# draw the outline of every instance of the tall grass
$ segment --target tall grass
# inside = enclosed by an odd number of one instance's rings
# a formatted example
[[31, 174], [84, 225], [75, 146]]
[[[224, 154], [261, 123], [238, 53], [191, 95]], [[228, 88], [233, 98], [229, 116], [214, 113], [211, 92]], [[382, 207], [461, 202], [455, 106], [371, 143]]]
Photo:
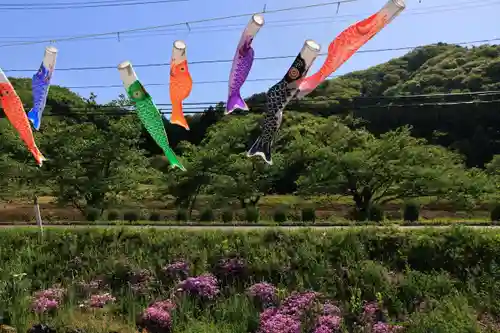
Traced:
[[[454, 228], [447, 230], [382, 230], [368, 227], [363, 229], [324, 231], [283, 231], [275, 230], [253, 231], [190, 231], [145, 229], [139, 231], [116, 229], [46, 230], [42, 240], [34, 229], [7, 229], [0, 231], [0, 309], [7, 309], [13, 326], [22, 331], [40, 319], [58, 327], [75, 326], [94, 332], [133, 332], [136, 318], [151, 301], [169, 297], [177, 282], [165, 279], [163, 267], [177, 260], [184, 260], [190, 264], [190, 275], [197, 275], [207, 272], [215, 273], [221, 283], [221, 294], [217, 299], [203, 307], [189, 300], [183, 301], [173, 315], [175, 332], [253, 332], [258, 328], [259, 311], [245, 294], [245, 289], [253, 283], [267, 281], [277, 286], [283, 298], [294, 290], [313, 290], [338, 303], [345, 313], [346, 331], [352, 332], [365, 300], [382, 302], [390, 320], [404, 323], [415, 332], [415, 325], [432, 325], [424, 314], [443, 313], [443, 317], [460, 317], [460, 323], [452, 324], [463, 329], [477, 326], [476, 313], [500, 314], [500, 277], [499, 233], [495, 231], [476, 231]], [[75, 291], [77, 282], [102, 279], [108, 282], [109, 290], [118, 300], [104, 309], [85, 312], [77, 309], [83, 298]], [[29, 310], [30, 296], [36, 291], [56, 284], [69, 288], [69, 295], [56, 316], [39, 318]], [[237, 258], [245, 264], [238, 276], [225, 276], [220, 273], [221, 259]], [[133, 273], [146, 269], [152, 277], [152, 281], [145, 290], [138, 290], [131, 277]], [[457, 297], [461, 297], [465, 305], [456, 307]]]

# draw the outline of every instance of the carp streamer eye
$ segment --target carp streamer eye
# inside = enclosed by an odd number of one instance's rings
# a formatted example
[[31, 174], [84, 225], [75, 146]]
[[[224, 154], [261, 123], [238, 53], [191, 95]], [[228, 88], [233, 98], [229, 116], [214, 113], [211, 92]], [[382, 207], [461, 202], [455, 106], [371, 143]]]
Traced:
[[143, 93], [141, 90], [140, 90], [133, 92], [133, 97], [137, 99], [140, 99], [142, 97]]
[[292, 80], [296, 80], [300, 76], [300, 72], [297, 68], [293, 67], [289, 70], [288, 75]]

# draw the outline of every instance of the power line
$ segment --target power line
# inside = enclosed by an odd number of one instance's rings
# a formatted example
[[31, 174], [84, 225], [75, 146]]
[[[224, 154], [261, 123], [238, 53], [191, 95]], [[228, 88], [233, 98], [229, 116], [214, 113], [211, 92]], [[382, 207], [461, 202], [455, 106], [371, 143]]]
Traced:
[[[468, 9], [475, 9], [480, 7], [491, 6], [500, 4], [498, 0], [488, 3], [480, 0], [476, 5], [476, 1], [472, 0], [468, 2], [462, 2], [425, 7], [412, 10], [407, 10], [400, 15], [402, 16], [428, 14], [432, 14], [457, 10]], [[364, 17], [370, 13], [364, 14], [353, 14], [308, 18], [268, 21], [266, 23], [267, 29], [271, 28], [293, 26], [298, 26], [308, 24], [337, 23], [347, 21], [346, 18], [351, 17]], [[188, 24], [201, 22], [187, 22], [177, 25], [187, 28], [190, 34], [197, 33], [205, 33], [226, 31], [230, 31], [232, 27], [237, 28], [246, 26], [241, 24], [235, 25], [217, 25], [198, 27], [193, 27]], [[128, 31], [125, 36], [120, 35], [120, 39], [129, 38], [141, 38], [145, 37], [170, 35], [175, 34], [180, 31], [186, 31], [186, 29], [175, 29], [157, 28], [156, 31], [169, 31], [164, 33], [154, 33], [150, 30], [132, 31]], [[41, 36], [36, 37], [32, 36], [8, 37], [3, 36], [0, 39], [11, 39], [15, 38], [22, 39], [26, 39], [49, 38]], [[100, 36], [84, 38], [94, 40], [115, 39], [116, 36]], [[60, 37], [50, 37], [49, 41], [60, 41], [67, 38], [71, 38], [74, 36], [62, 36]], [[25, 41], [15, 41], [10, 43], [22, 45]], [[112, 0], [115, 1], [140, 1], [138, 0]], [[113, 33], [108, 33], [113, 35], [126, 32], [117, 32]], [[456, 5], [467, 5], [457, 7]], [[278, 25], [272, 23], [283, 23]], [[267, 14], [272, 11], [266, 11]], [[450, 6], [453, 8], [445, 8]], [[434, 10], [440, 8], [442, 10]]]
[[17, 6], [21, 7], [26, 6], [38, 6], [42, 7], [47, 6], [53, 6], [72, 5], [93, 4], [103, 4], [121, 2], [123, 3], [128, 2], [135, 2], [138, 0], [99, 0], [97, 1], [87, 1], [79, 2], [81, 1], [61, 2], [54, 2], [44, 3], [40, 2], [34, 3], [14, 3], [0, 4], [2, 6], [13, 6], [13, 7]]
[[[225, 20], [235, 18], [248, 17], [256, 13], [254, 12], [248, 13], [219, 17], [214, 17], [197, 20], [153, 26], [109, 32], [83, 35], [79, 35], [58, 39], [53, 39], [6, 44], [0, 45], [0, 47], [20, 46], [29, 45], [68, 41], [72, 40], [85, 39], [102, 36], [123, 34], [140, 31], [155, 30], [162, 28], [181, 26], [186, 26], [186, 25], [209, 22]], [[328, 6], [358, 1], [359, 0], [338, 0], [336, 1], [291, 7], [269, 10], [265, 10], [266, 14], [291, 11], [302, 9], [314, 8]]]
[[[488, 100], [449, 101], [439, 102], [417, 102], [411, 101], [407, 104], [394, 104], [395, 101], [402, 100], [408, 100], [420, 98], [433, 98], [459, 96], [500, 96], [500, 90], [496, 91], [485, 91], [471, 92], [449, 93], [441, 93], [410, 95], [380, 96], [357, 96], [350, 99], [343, 99], [345, 101], [349, 100], [349, 105], [342, 105], [341, 107], [346, 109], [399, 108], [415, 107], [434, 106], [445, 106], [475, 104], [485, 104], [500, 103], [500, 99]], [[71, 107], [69, 109], [77, 112], [67, 112], [47, 113], [47, 116], [74, 116], [78, 115], [99, 116], [122, 116], [132, 114], [133, 105], [102, 105], [83, 107]], [[210, 108], [224, 107], [224, 102], [186, 102], [183, 108], [185, 114], [200, 114]], [[293, 100], [288, 107], [291, 108], [301, 106], [309, 107], [316, 106], [326, 108], [320, 103], [337, 102], [342, 99], [335, 98], [329, 98], [318, 100]], [[167, 103], [156, 103], [162, 114], [171, 114], [171, 104]], [[390, 100], [383, 104], [377, 103], [370, 105], [357, 105], [357, 102], [364, 100], [379, 100], [380, 103], [384, 100]], [[251, 110], [264, 110], [266, 103], [250, 103]]]
[[[410, 107], [448, 106], [465, 105], [470, 105], [495, 104], [500, 103], [500, 99], [487, 101], [471, 101], [449, 102], [425, 103], [403, 104], [370, 105], [366, 106], [356, 106], [354, 110], [350, 110], [352, 111], [364, 109], [383, 109], [381, 108], [390, 109], [398, 108], [402, 109]], [[135, 115], [134, 110], [112, 111], [108, 111], [102, 110], [102, 112], [98, 112], [99, 109], [88, 112], [83, 112], [83, 108], [81, 112], [65, 113], [49, 113], [43, 116], [51, 116], [55, 117], [74, 116], [124, 116]], [[206, 108], [198, 108], [187, 109], [182, 113], [194, 115], [206, 113]], [[172, 113], [171, 109], [167, 108], [160, 108], [159, 110], [162, 115], [168, 115]], [[249, 109], [259, 109], [254, 106]], [[293, 111], [295, 110], [288, 110]]]
[[[108, 65], [106, 66], [71, 67], [67, 68], [57, 68], [56, 71], [77, 71], [100, 70], [106, 70], [111, 69], [116, 70], [116, 65]], [[359, 50], [356, 54], [381, 52], [400, 51], [416, 49], [423, 46], [402, 46], [404, 47], [384, 48], [363, 50]], [[214, 59], [212, 60], [207, 60], [193, 61], [189, 62], [189, 65], [211, 64], [218, 63], [232, 63], [233, 59]], [[464, 45], [482, 43], [488, 43], [496, 41], [500, 41], [500, 38], [491, 38], [493, 39], [488, 39], [451, 43], [447, 43], [453, 45]], [[296, 54], [292, 55], [260, 57], [255, 57], [255, 61], [275, 60], [282, 59], [291, 59], [296, 57]], [[134, 68], [147, 67], [160, 67], [169, 66], [171, 63], [166, 62], [164, 63], [133, 64]], [[33, 72], [35, 69], [4, 69], [3, 72]], [[327, 56], [326, 51], [317, 56]]]
[[57, 10], [74, 9], [95, 8], [112, 7], [131, 6], [151, 4], [171, 3], [180, 2], [185, 2], [190, 0], [144, 0], [146, 1], [132, 0], [135, 2], [122, 1], [100, 1], [94, 2], [80, 3], [77, 5], [73, 5], [72, 3], [68, 3], [65, 5], [61, 5], [43, 6], [43, 4], [33, 4], [29, 5], [15, 4], [0, 4], [0, 10]]

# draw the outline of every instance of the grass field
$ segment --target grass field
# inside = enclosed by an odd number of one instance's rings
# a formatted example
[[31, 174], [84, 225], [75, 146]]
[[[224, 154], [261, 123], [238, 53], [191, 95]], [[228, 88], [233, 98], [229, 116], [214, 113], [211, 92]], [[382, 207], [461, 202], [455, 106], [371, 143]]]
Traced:
[[0, 229], [0, 309], [12, 326], [23, 332], [33, 324], [43, 322], [55, 327], [58, 332], [74, 332], [78, 328], [90, 332], [135, 332], [137, 322], [149, 328], [148, 332], [218, 332], [238, 333], [262, 331], [266, 333], [395, 332], [399, 325], [404, 332], [499, 332], [500, 326], [496, 319], [500, 313], [500, 258], [498, 254], [500, 232], [459, 228], [444, 230], [414, 230], [410, 232], [365, 227], [347, 230], [321, 231], [225, 231], [131, 230], [98, 228], [79, 230], [46, 230], [43, 240], [36, 230], [16, 229]]

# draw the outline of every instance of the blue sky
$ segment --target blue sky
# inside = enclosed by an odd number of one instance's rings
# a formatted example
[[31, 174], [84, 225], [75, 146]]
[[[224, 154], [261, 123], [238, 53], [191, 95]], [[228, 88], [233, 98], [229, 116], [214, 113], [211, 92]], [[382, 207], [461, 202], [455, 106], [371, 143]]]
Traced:
[[[126, 59], [136, 64], [169, 62], [173, 42], [177, 39], [185, 40], [188, 47], [188, 61], [223, 59], [232, 59], [241, 31], [251, 17], [190, 25], [193, 29], [190, 34], [187, 28], [178, 27], [160, 31], [137, 34], [132, 38], [123, 35], [120, 42], [114, 37], [56, 43], [59, 53], [53, 83], [63, 86], [110, 85], [121, 84], [117, 69], [85, 71], [57, 71], [58, 68], [94, 66], [115, 66]], [[244, 13], [261, 11], [265, 3], [269, 10], [323, 2], [308, 0], [254, 0], [250, 1], [232, 0], [191, 0], [187, 2], [104, 8], [95, 8], [64, 10], [3, 11], [2, 19], [6, 27], [0, 35], [0, 45], [20, 40], [44, 39], [72, 35], [99, 33]], [[498, 16], [500, 1], [456, 0], [407, 0], [407, 9], [387, 27], [361, 49], [373, 49], [420, 45], [437, 42], [455, 42], [497, 38], [500, 27]], [[306, 39], [313, 39], [320, 44], [324, 52], [333, 38], [350, 24], [369, 15], [383, 6], [387, 0], [359, 0], [352, 3], [342, 4], [336, 18], [336, 6], [330, 6], [265, 15], [266, 23], [255, 39], [254, 46], [257, 57], [295, 55], [301, 48]], [[185, 102], [213, 102], [227, 99], [227, 83], [197, 85], [196, 81], [227, 80], [231, 63], [191, 65], [190, 70], [195, 84], [191, 95]], [[38, 69], [46, 44], [0, 48], [0, 66], [11, 76], [30, 76]], [[337, 75], [375, 65], [404, 54], [408, 51], [382, 52], [356, 54], [338, 70]], [[293, 59], [277, 60], [255, 61], [249, 78], [278, 78], [283, 76]], [[142, 83], [168, 83], [169, 67], [145, 67], [135, 69]], [[124, 92], [123, 88], [73, 89], [86, 98], [91, 91], [97, 94], [99, 102], [106, 102]], [[267, 90], [274, 81], [247, 82], [241, 90], [244, 97]], [[168, 86], [153, 86], [147, 88], [157, 103], [169, 103]], [[282, 22], [288, 20], [309, 19], [319, 17], [331, 17], [318, 22], [296, 25]], [[55, 2], [60, 0], [20, 0], [20, 2], [40, 3]], [[325, 57], [318, 57], [311, 71], [317, 70]], [[8, 69], [32, 69], [32, 72], [10, 73]], [[211, 30], [206, 26], [217, 26]]]

